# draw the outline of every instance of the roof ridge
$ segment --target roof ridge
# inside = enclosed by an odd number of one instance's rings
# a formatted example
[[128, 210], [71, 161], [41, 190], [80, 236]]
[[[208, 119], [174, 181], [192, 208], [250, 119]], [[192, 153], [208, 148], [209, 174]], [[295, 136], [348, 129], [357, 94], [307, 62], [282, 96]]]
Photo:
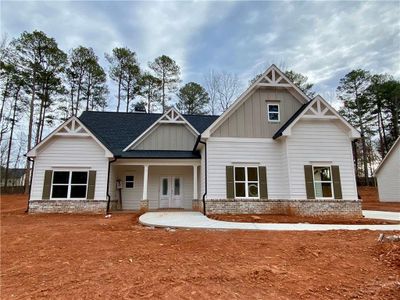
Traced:
[[[103, 113], [122, 114], [127, 114], [144, 115], [163, 115], [162, 113], [158, 113], [136, 112], [125, 112], [107, 111], [84, 111], [80, 114], [94, 113], [98, 113], [103, 114]], [[219, 115], [211, 115], [193, 114], [182, 114], [182, 116], [186, 116], [205, 117], [219, 117]]]

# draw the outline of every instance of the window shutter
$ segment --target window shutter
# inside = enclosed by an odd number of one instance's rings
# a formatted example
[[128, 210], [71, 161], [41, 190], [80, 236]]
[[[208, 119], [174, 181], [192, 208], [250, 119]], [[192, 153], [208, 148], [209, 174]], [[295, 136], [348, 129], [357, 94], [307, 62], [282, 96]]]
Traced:
[[260, 188], [259, 186], [260, 192], [260, 198], [263, 199], [268, 199], [267, 179], [266, 167], [264, 166], [259, 166], [259, 182]]
[[313, 170], [312, 165], [304, 165], [305, 184], [306, 190], [307, 199], [315, 199], [315, 195], [313, 177]]
[[337, 199], [342, 199], [342, 190], [341, 186], [340, 173], [339, 166], [335, 165], [336, 166], [331, 166], [332, 171], [332, 175], [334, 194], [334, 198]]
[[42, 199], [45, 200], [51, 199], [50, 198], [51, 189], [52, 179], [52, 175], [53, 171], [51, 170], [45, 170], [43, 188], [42, 195]]
[[233, 166], [226, 166], [226, 193], [227, 199], [233, 199], [234, 197], [234, 171]]
[[95, 190], [96, 182], [96, 171], [89, 171], [88, 191], [87, 192], [87, 199], [94, 199]]

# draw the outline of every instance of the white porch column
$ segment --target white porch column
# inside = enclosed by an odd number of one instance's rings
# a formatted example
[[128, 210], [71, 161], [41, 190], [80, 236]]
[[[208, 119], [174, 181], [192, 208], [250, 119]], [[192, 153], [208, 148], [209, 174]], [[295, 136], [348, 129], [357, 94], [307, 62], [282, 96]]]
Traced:
[[148, 170], [149, 166], [148, 165], [144, 165], [143, 186], [143, 195], [142, 200], [147, 201], [148, 199]]
[[198, 165], [193, 165], [193, 200], [198, 200], [198, 169]]
[[143, 192], [142, 199], [140, 202], [140, 210], [142, 211], [146, 211], [149, 209], [148, 192], [148, 171], [149, 165], [144, 165], [143, 180]]

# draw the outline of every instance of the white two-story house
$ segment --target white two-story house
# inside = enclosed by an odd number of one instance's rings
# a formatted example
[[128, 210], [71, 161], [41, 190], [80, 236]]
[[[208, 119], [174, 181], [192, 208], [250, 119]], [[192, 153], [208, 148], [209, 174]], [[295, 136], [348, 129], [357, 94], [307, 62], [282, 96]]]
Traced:
[[351, 142], [360, 137], [359, 133], [320, 96], [310, 99], [275, 66], [273, 65], [255, 82], [220, 116], [183, 115], [173, 108], [163, 114], [100, 112], [84, 112], [79, 118], [72, 117], [60, 126], [27, 154], [34, 162], [29, 212], [107, 212], [114, 209], [131, 210], [155, 210], [167, 208], [199, 210], [209, 213], [269, 213], [309, 215], [334, 215], [361, 216], [361, 207], [357, 194]]

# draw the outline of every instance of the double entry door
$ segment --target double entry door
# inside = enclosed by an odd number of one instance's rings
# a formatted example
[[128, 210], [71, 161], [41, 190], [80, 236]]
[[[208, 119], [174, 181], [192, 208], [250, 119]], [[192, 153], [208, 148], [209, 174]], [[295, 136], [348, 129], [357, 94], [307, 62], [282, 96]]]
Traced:
[[160, 178], [160, 208], [183, 208], [183, 194], [182, 177], [176, 176], [164, 176]]

